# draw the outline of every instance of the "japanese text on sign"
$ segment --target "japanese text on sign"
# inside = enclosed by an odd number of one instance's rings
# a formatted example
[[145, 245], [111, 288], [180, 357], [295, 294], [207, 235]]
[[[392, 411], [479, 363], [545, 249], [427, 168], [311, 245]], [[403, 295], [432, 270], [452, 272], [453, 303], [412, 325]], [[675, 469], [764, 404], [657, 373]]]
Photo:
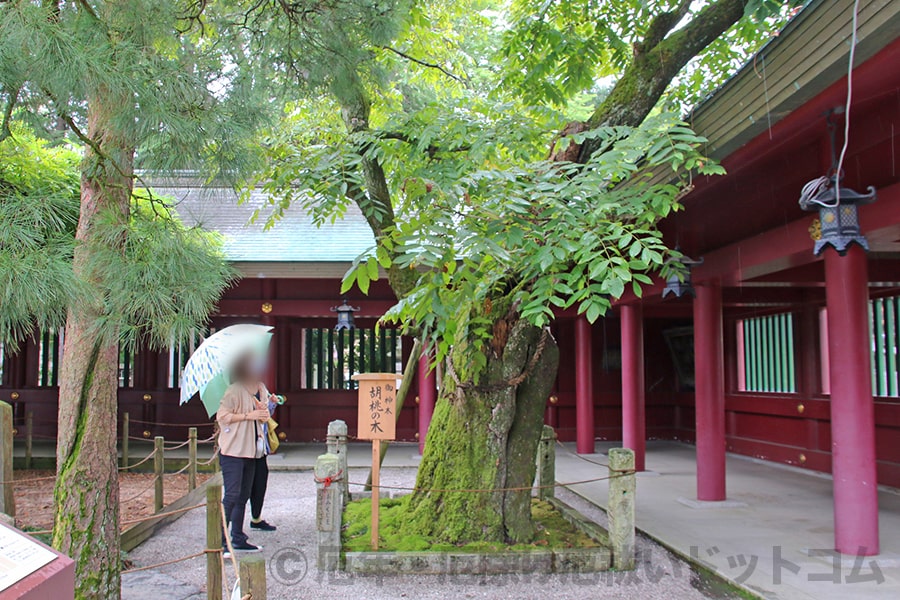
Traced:
[[372, 440], [395, 440], [396, 420], [396, 374], [360, 374], [353, 377], [359, 381], [358, 438]]

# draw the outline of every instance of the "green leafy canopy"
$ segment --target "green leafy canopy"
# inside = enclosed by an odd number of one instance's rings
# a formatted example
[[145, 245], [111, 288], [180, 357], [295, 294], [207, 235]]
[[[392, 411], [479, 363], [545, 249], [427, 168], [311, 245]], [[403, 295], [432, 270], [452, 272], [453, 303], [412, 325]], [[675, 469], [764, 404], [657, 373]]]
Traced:
[[[405, 216], [371, 255], [361, 258], [345, 278], [344, 287], [356, 284], [363, 288], [393, 261], [402, 268], [422, 270], [416, 287], [386, 315], [434, 342], [440, 359], [453, 347], [471, 347], [470, 363], [475, 374], [484, 355], [480, 347], [493, 337], [493, 323], [510, 315], [542, 328], [554, 318], [554, 311], [573, 308], [592, 322], [605, 313], [613, 301], [629, 290], [639, 297], [652, 272], [670, 273], [674, 252], [667, 249], [656, 226], [659, 220], [679, 208], [678, 199], [691, 169], [703, 174], [721, 173], [723, 169], [702, 156], [697, 149], [704, 141], [672, 114], [663, 114], [647, 119], [640, 127], [604, 127], [573, 136], [572, 143], [591, 137], [600, 141], [600, 148], [586, 164], [540, 161], [516, 167], [476, 168], [443, 185], [408, 182], [404, 193]], [[672, 177], [652, 178], [661, 169], [668, 171]]]
[[[687, 64], [640, 127], [601, 127], [558, 139], [558, 134], [573, 118], [583, 120], [601, 110], [609, 87], [634, 64], [635, 57], [682, 31], [699, 14], [724, 14], [735, 3], [707, 1], [599, 2], [560, 0], [542, 3], [436, 2], [415, 4], [406, 15], [393, 2], [385, 13], [399, 22], [393, 41], [377, 39], [364, 27], [333, 38], [353, 41], [347, 52], [325, 42], [315, 48], [334, 70], [349, 70], [340, 78], [310, 70], [297, 80], [299, 96], [264, 141], [270, 166], [255, 180], [271, 195], [267, 215], [272, 225], [292, 202], [301, 202], [319, 224], [338, 218], [355, 203], [372, 226], [377, 246], [359, 258], [344, 278], [344, 290], [356, 285], [366, 294], [371, 282], [386, 272], [401, 301], [388, 316], [413, 333], [430, 338], [442, 359], [452, 347], [469, 347], [473, 361], [484, 360], [482, 349], [496, 322], [509, 314], [543, 327], [561, 310], [573, 310], [594, 321], [624, 292], [639, 294], [653, 272], [666, 275], [677, 268], [657, 229], [658, 221], [676, 209], [690, 174], [720, 174], [723, 169], [701, 156], [702, 139], [666, 109], [679, 112], [705, 95], [785, 22], [795, 1], [749, 1], [722, 37]], [[592, 148], [579, 165], [555, 160], [564, 147], [585, 142]], [[296, 37], [295, 51], [322, 33], [315, 33]], [[354, 62], [341, 59], [348, 51], [356, 52]], [[649, 177], [662, 169], [670, 176]]]
[[[606, 1], [582, 0], [549, 0], [537, 3], [526, 0], [513, 0], [510, 4], [511, 26], [504, 32], [502, 46], [502, 85], [535, 102], [546, 102], [562, 107], [583, 92], [602, 92], [602, 81], [613, 81], [644, 50], [641, 44], [654, 37], [651, 28], [664, 24], [670, 14], [676, 31], [685, 17], [697, 13], [714, 2], [710, 0], [628, 0]], [[803, 0], [748, 0], [744, 7], [746, 18], [740, 20], [693, 59], [671, 85], [663, 101], [669, 107], [687, 110], [711, 92], [752, 55], [768, 38], [777, 34]]]

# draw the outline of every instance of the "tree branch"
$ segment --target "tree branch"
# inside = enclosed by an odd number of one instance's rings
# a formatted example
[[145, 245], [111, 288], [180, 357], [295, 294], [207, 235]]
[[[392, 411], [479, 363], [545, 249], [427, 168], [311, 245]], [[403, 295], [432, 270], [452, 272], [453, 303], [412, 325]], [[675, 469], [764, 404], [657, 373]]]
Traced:
[[77, 0], [76, 3], [78, 5], [86, 12], [97, 21], [101, 21], [98, 15], [86, 0]]
[[664, 59], [674, 60], [677, 65], [673, 77], [686, 63], [719, 37], [745, 15], [745, 0], [720, 0], [704, 9], [683, 28], [675, 32], [657, 46], [656, 50], [665, 55]]
[[102, 149], [99, 144], [80, 129], [71, 117], [71, 116], [65, 113], [58, 112], [59, 116], [70, 130], [98, 156], [103, 160], [109, 163], [120, 176], [133, 182], [139, 183], [141, 187], [145, 189], [147, 194], [147, 200], [151, 203], [151, 207], [158, 216], [162, 216], [157, 211], [157, 203], [168, 209], [168, 205], [163, 201], [152, 193], [152, 189], [140, 175], [132, 172], [127, 172], [119, 165], [117, 161]]
[[13, 111], [21, 91], [21, 86], [14, 89], [10, 88], [8, 91], [9, 97], [3, 113], [2, 120], [0, 123], [0, 142], [12, 136], [10, 125]]
[[[429, 144], [424, 150], [432, 159], [437, 153], [454, 152], [465, 152], [471, 150], [471, 145], [466, 144], [457, 146], [450, 148], [446, 148], [433, 144]], [[388, 139], [401, 141], [411, 145], [417, 145], [419, 141], [405, 133], [399, 132], [382, 131], [375, 134], [382, 139]]]
[[692, 0], [682, 0], [681, 4], [674, 9], [660, 14], [652, 20], [643, 39], [634, 45], [636, 54], [649, 52], [655, 48], [684, 17], [687, 13], [690, 7]]
[[[646, 53], [637, 54], [606, 98], [587, 121], [590, 128], [612, 125], [639, 126], [659, 100], [672, 80], [687, 63], [744, 16], [744, 0], [717, 0], [695, 15], [686, 26], [665, 37]], [[589, 139], [582, 145], [579, 155], [579, 162], [585, 163], [599, 146], [599, 140]]]
[[425, 67], [435, 69], [441, 72], [445, 75], [462, 84], [468, 88], [468, 80], [461, 77], [451, 72], [440, 65], [419, 59], [399, 50], [389, 46], [379, 46], [383, 49], [392, 52], [405, 59]]

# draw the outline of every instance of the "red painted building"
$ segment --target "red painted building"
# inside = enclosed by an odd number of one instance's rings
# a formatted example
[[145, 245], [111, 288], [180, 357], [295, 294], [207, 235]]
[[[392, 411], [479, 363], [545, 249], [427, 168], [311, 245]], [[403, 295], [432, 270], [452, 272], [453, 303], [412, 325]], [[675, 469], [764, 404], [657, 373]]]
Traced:
[[[679, 438], [697, 444], [697, 500], [726, 500], [725, 450], [834, 474], [836, 548], [845, 553], [878, 554], [877, 484], [900, 486], [900, 217], [900, 3], [861, 1], [849, 113], [847, 107], [849, 49], [853, 27], [852, 2], [812, 2], [749, 64], [689, 116], [695, 128], [709, 139], [709, 152], [727, 168], [727, 176], [694, 180], [695, 189], [684, 199], [685, 210], [663, 223], [666, 240], [702, 263], [693, 265], [691, 278], [696, 297], [662, 298], [662, 283], [639, 299], [623, 298], [618, 304], [619, 319], [601, 326], [606, 342], [594, 347], [608, 354], [618, 343], [622, 372], [601, 374], [600, 401], [594, 410], [601, 435], [625, 440], [642, 462], [645, 438]], [[797, 204], [805, 184], [822, 176], [831, 176], [844, 146], [845, 115], [850, 117], [839, 208], [823, 212], [806, 212]], [[827, 244], [815, 255], [815, 240], [847, 242], [827, 230], [838, 223], [859, 226], [869, 250], [853, 242], [843, 255]], [[871, 185], [877, 193], [877, 201], [854, 207], [850, 189], [865, 193]]]
[[[697, 445], [697, 499], [716, 502], [726, 498], [725, 451], [835, 474], [836, 548], [847, 553], [878, 553], [876, 483], [900, 488], [900, 47], [900, 2], [861, 1], [843, 186], [861, 192], [873, 185], [878, 200], [858, 207], [858, 220], [870, 250], [853, 245], [843, 257], [830, 247], [814, 255], [815, 237], [825, 224], [797, 204], [805, 184], [832, 171], [833, 157], [842, 147], [853, 2], [814, 1], [720, 89], [688, 116], [694, 128], [709, 139], [707, 152], [727, 167], [727, 176], [696, 178], [682, 210], [662, 224], [667, 242], [702, 263], [692, 266], [691, 282], [697, 296], [662, 297], [665, 281], [645, 291], [642, 299], [623, 298], [608, 317], [593, 325], [562, 314], [553, 327], [562, 353], [555, 393], [548, 399], [546, 418], [564, 440], [575, 440], [579, 452], [593, 452], [595, 439], [620, 440], [636, 451], [642, 468], [646, 439], [682, 440]], [[389, 330], [373, 331], [375, 320], [393, 303], [393, 296], [383, 281], [373, 285], [367, 298], [355, 291], [348, 294], [359, 328], [351, 334], [333, 332], [335, 306], [341, 302], [340, 279], [354, 257], [373, 243], [363, 218], [351, 210], [337, 224], [316, 228], [301, 210], [293, 208], [271, 229], [246, 224], [254, 209], [267, 204], [258, 194], [242, 207], [228, 190], [197, 187], [189, 178], [158, 183], [157, 191], [175, 196], [183, 219], [223, 232], [227, 253], [243, 276], [220, 302], [212, 327], [245, 320], [275, 325], [275, 361], [270, 374], [271, 386], [289, 398], [277, 417], [290, 442], [322, 439], [328, 421], [341, 417], [354, 429], [356, 400], [348, 376], [364, 370], [401, 370], [411, 343]], [[199, 402], [178, 407], [177, 378], [190, 346], [163, 353], [140, 351], [134, 356], [122, 355], [120, 405], [132, 417], [131, 435], [168, 435], [172, 424], [208, 421]], [[17, 356], [2, 356], [2, 398], [14, 403], [17, 418], [33, 410], [37, 434], [54, 435], [58, 338], [49, 332], [27, 343]], [[439, 376], [421, 380], [417, 402], [409, 401], [399, 417], [398, 437], [411, 440], [426, 429]]]

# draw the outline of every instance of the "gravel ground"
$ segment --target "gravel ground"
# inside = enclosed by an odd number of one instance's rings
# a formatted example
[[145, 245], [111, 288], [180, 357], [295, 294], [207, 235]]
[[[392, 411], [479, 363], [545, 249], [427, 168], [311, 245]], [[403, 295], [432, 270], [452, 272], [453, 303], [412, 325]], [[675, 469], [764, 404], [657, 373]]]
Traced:
[[[697, 579], [687, 564], [676, 558], [648, 539], [638, 536], [639, 565], [635, 572], [573, 575], [424, 576], [400, 576], [384, 577], [321, 573], [316, 570], [315, 489], [312, 473], [308, 472], [271, 472], [263, 517], [279, 528], [276, 532], [257, 532], [247, 529], [251, 542], [262, 545], [268, 566], [268, 598], [273, 599], [344, 599], [350, 597], [372, 600], [404, 598], [421, 599], [536, 599], [572, 600], [604, 598], [629, 599], [668, 599], [691, 600], [709, 597], [691, 585]], [[205, 559], [197, 558], [186, 562], [123, 576], [123, 596], [124, 600], [154, 598], [173, 600], [205, 598]], [[196, 509], [162, 530], [128, 555], [136, 567], [151, 565], [201, 551], [205, 544], [205, 511]], [[560, 489], [558, 497], [600, 524], [605, 524], [605, 513], [570, 492]], [[410, 486], [414, 483], [415, 469], [383, 469], [382, 485]], [[353, 469], [350, 480], [364, 480], [367, 471]], [[234, 583], [234, 571], [229, 561], [226, 565], [229, 582]]]

